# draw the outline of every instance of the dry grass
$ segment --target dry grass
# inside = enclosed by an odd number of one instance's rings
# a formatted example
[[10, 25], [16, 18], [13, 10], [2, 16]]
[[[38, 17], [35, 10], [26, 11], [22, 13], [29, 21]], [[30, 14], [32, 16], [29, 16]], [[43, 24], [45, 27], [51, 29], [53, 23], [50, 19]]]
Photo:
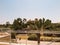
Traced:
[[[40, 38], [41, 40], [52, 41], [53, 39], [56, 40], [54, 39], [59, 39], [60, 37], [51, 37], [45, 36], [41, 36]], [[17, 37], [22, 39], [26, 39], [30, 36], [24, 35], [19, 34], [18, 36], [17, 34]]]
[[20, 34], [16, 36], [17, 38], [26, 39], [29, 37], [26, 35], [22, 35]]

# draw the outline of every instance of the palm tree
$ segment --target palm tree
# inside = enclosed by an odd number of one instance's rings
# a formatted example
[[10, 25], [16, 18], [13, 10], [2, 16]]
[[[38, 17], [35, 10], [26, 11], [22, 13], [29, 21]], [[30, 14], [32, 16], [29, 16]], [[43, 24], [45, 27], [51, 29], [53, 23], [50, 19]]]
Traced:
[[[42, 19], [39, 19], [38, 25], [36, 26], [38, 26], [38, 30], [42, 30], [41, 31], [43, 30], [42, 22], [43, 24]], [[38, 40], [38, 45], [40, 45], [40, 38], [41, 34], [39, 33], [37, 34]]]
[[39, 19], [35, 19], [35, 25], [36, 29], [42, 31], [39, 33], [37, 33], [38, 41], [38, 45], [40, 45], [40, 36], [43, 36], [43, 32], [45, 28], [45, 26], [47, 26], [51, 24], [51, 20], [47, 19], [46, 21], [44, 18], [42, 19], [37, 20]]

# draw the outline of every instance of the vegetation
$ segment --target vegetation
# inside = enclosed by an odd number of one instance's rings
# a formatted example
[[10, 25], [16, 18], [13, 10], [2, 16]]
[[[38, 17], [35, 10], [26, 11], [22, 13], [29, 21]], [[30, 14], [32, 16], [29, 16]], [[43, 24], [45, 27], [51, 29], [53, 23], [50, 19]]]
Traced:
[[31, 30], [30, 29], [34, 30], [38, 30], [36, 29], [40, 30], [42, 25], [44, 25], [45, 30], [46, 29], [50, 29], [49, 28], [51, 25], [51, 20], [47, 19], [46, 21], [43, 17], [43, 19], [39, 19], [35, 18], [35, 20], [30, 20], [26, 21], [28, 20], [24, 18], [25, 19], [18, 18], [14, 20], [13, 25], [14, 30], [27, 29]]
[[37, 35], [35, 34], [31, 34], [28, 38], [28, 40], [33, 40], [37, 41]]
[[[6, 24], [0, 24], [0, 28], [10, 28], [16, 30], [22, 30], [20, 29], [24, 30], [22, 29], [35, 30], [41, 30], [42, 27], [45, 31], [46, 30], [60, 30], [60, 23], [52, 23], [52, 21], [48, 19], [42, 18], [44, 19], [39, 18], [41, 19], [36, 18], [33, 20], [29, 19], [31, 20], [28, 20], [24, 18], [22, 19], [23, 18], [18, 18], [14, 20], [13, 23], [14, 24], [10, 24], [9, 20], [8, 22], [7, 20]], [[42, 25], [43, 25], [44, 26], [42, 26]]]
[[[37, 35], [38, 45], [39, 45], [40, 42], [40, 36], [43, 35], [43, 31], [45, 31], [45, 30], [50, 30], [51, 31], [51, 30], [53, 31], [53, 30], [58, 30], [59, 31], [60, 30], [60, 23], [52, 23], [51, 20], [43, 18], [43, 19], [40, 18], [40, 19], [35, 18], [34, 20], [32, 20], [31, 19], [27, 21], [27, 19], [24, 18], [22, 19], [21, 18], [18, 18], [13, 21], [13, 24], [10, 24], [9, 22], [6, 22], [6, 24], [3, 25], [0, 25], [0, 27], [6, 27], [6, 28], [10, 28], [14, 30], [17, 31], [17, 30], [40, 30], [41, 32], [40, 34], [39, 33], [36, 34]], [[34, 38], [34, 35], [30, 37], [29, 39], [36, 39], [36, 38]], [[15, 38], [13, 35], [12, 38]], [[40, 35], [40, 34], [42, 34]], [[14, 35], [14, 34], [13, 34]]]

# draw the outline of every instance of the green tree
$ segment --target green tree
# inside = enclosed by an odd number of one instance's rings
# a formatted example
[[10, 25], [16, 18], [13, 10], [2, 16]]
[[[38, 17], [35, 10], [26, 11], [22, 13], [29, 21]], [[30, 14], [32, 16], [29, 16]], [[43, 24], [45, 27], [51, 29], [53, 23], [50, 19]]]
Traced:
[[23, 29], [27, 28], [27, 19], [23, 18], [22, 23], [22, 27]]
[[27, 20], [25, 18], [21, 19], [22, 18], [18, 18], [14, 20], [13, 25], [14, 30], [21, 30], [25, 28], [27, 28]]
[[28, 20], [27, 23], [28, 28], [30, 29], [34, 29], [34, 21], [30, 20]]
[[51, 25], [51, 20], [47, 19], [45, 22], [44, 27], [47, 28], [45, 27], [50, 27]]
[[23, 28], [22, 25], [22, 19], [20, 18], [18, 18], [14, 20], [13, 25], [14, 30], [19, 30]]

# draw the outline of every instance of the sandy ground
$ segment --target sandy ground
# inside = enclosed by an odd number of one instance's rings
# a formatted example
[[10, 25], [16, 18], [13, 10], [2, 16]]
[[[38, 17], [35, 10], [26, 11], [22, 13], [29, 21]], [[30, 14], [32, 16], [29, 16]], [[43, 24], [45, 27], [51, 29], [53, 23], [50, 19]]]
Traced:
[[[11, 44], [7, 42], [0, 42], [0, 45], [37, 45], [37, 41], [29, 41], [28, 39], [26, 43], [26, 40], [20, 40], [20, 42], [18, 43], [11, 43]], [[46, 42], [48, 41], [44, 42], [46, 41], [41, 41], [40, 45], [60, 45], [60, 42]]]

